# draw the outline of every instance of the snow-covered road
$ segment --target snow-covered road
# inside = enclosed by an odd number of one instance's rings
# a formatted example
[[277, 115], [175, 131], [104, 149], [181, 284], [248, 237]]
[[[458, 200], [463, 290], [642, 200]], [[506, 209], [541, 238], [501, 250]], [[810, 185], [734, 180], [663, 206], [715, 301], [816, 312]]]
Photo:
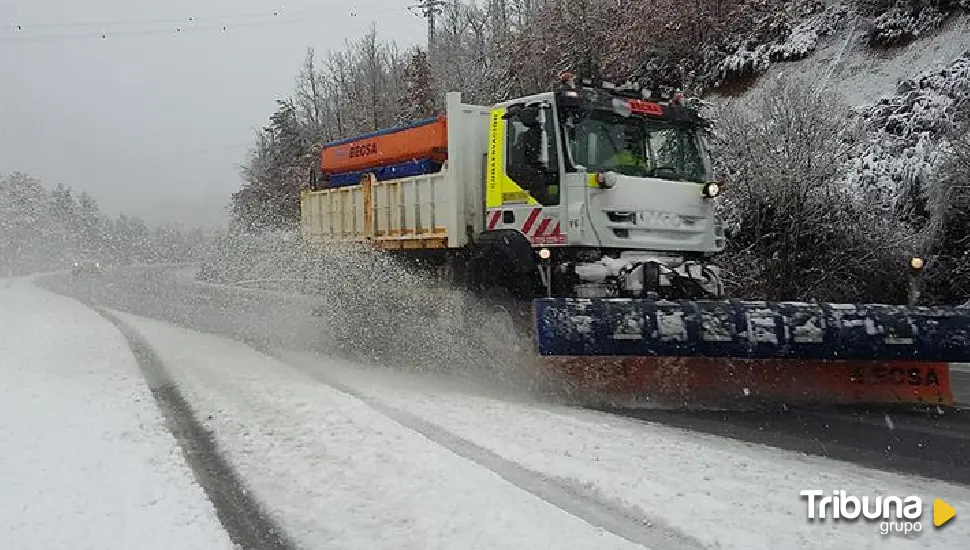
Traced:
[[280, 352], [286, 363], [345, 388], [364, 399], [425, 419], [444, 432], [467, 440], [525, 468], [539, 472], [589, 495], [591, 500], [601, 500], [637, 511], [644, 520], [691, 534], [708, 547], [733, 548], [869, 548], [953, 548], [959, 540], [970, 540], [970, 525], [962, 523], [911, 540], [877, 535], [877, 525], [862, 522], [819, 525], [806, 522], [804, 500], [798, 496], [803, 489], [846, 490], [849, 495], [921, 495], [927, 501], [923, 522], [931, 527], [932, 512], [927, 504], [939, 496], [958, 509], [970, 509], [970, 490], [963, 486], [883, 472], [841, 462], [599, 413], [496, 399], [440, 386], [430, 378], [386, 372], [377, 373], [303, 353]]
[[228, 454], [229, 459], [292, 537], [309, 548], [372, 549], [514, 549], [527, 548], [622, 549], [643, 548], [615, 535], [595, 527], [507, 481], [494, 472], [462, 458], [359, 401], [246, 346], [223, 338], [195, 333], [154, 321], [119, 313], [119, 317], [143, 334]]
[[[335, 547], [352, 548], [363, 531], [392, 547], [542, 547], [624, 547], [624, 540], [604, 534], [603, 529], [654, 548], [952, 548], [970, 535], [970, 524], [956, 522], [939, 531], [932, 529], [932, 499], [942, 498], [959, 509], [970, 509], [970, 490], [962, 486], [879, 471], [845, 463], [602, 414], [483, 395], [430, 376], [371, 369], [307, 353], [275, 352], [273, 359], [230, 340], [183, 330], [159, 322], [122, 314], [151, 342], [220, 438], [240, 468], [286, 525], [302, 540], [324, 540]], [[829, 492], [838, 488], [857, 495], [920, 495], [927, 501], [922, 522], [928, 529], [917, 538], [879, 535], [878, 524], [862, 522], [810, 524], [799, 490], [816, 488]]]
[[[238, 342], [111, 310], [135, 349], [146, 348], [174, 381], [235, 472], [296, 544], [306, 548], [581, 548], [730, 549], [871, 548], [956, 548], [970, 538], [970, 526], [958, 516], [970, 508], [970, 489], [964, 486], [906, 476], [652, 423], [495, 395], [454, 379], [369, 368], [303, 352], [255, 349]], [[4, 476], [13, 471], [14, 491], [0, 501], [12, 538], [0, 532], [0, 539], [20, 541], [11, 548], [57, 548], [60, 541], [72, 541], [71, 547], [139, 547], [220, 548], [229, 544], [204, 493], [194, 482], [140, 377], [124, 336], [99, 315], [73, 302], [23, 285], [0, 293], [0, 377], [4, 389], [3, 418], [31, 418], [22, 411], [44, 410], [37, 420], [2, 424], [0, 444], [17, 450], [0, 458]], [[880, 535], [878, 522], [809, 523], [800, 489], [843, 490], [856, 495], [919, 495], [925, 500], [920, 536]], [[932, 526], [932, 499], [941, 497], [957, 509], [958, 517], [940, 531]], [[132, 479], [105, 498], [95, 488], [112, 483], [108, 471]], [[154, 532], [150, 542], [113, 533], [123, 525]], [[64, 524], [83, 534], [59, 532], [44, 527]], [[144, 499], [159, 510], [146, 520]], [[57, 472], [31, 475], [31, 467]]]
[[13, 550], [44, 549], [206, 549], [233, 548], [211, 505], [186, 464], [174, 437], [169, 433], [123, 337], [98, 314], [76, 302], [36, 288], [22, 281], [1, 281], [0, 288], [0, 488], [0, 547]]

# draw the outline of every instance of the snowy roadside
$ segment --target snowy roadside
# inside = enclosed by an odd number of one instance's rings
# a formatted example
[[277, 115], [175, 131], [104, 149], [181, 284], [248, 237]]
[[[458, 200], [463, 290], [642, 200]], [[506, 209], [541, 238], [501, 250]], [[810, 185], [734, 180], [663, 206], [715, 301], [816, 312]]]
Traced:
[[7, 280], [0, 287], [0, 419], [0, 473], [4, 482], [0, 499], [0, 537], [4, 548], [85, 549], [209, 549], [233, 547], [203, 491], [196, 483], [173, 436], [169, 433], [123, 337], [104, 319], [78, 303], [34, 287], [25, 280]]
[[[932, 526], [932, 500], [940, 497], [959, 510], [970, 510], [970, 490], [962, 486], [890, 473], [835, 461], [709, 435], [592, 412], [498, 400], [465, 392], [459, 394], [427, 383], [428, 379], [408, 382], [409, 376], [360, 370], [344, 363], [302, 353], [284, 352], [285, 361], [310, 373], [318, 372], [388, 406], [414, 414], [443, 429], [536, 472], [540, 472], [605, 499], [618, 499], [628, 506], [641, 509], [645, 518], [652, 518], [694, 535], [704, 544], [725, 549], [849, 547], [924, 548], [955, 548], [970, 536], [970, 523], [956, 522], [937, 532]], [[798, 493], [804, 489], [843, 490], [852, 495], [918, 495], [924, 499], [922, 535], [914, 538], [879, 535], [878, 524], [862, 522], [811, 524], [806, 520], [806, 502]]]
[[[591, 525], [511, 483], [487, 469], [466, 460], [393, 421], [363, 403], [242, 344], [224, 338], [196, 333], [144, 318], [112, 312], [135, 329], [150, 343], [208, 429], [212, 430], [229, 461], [293, 539], [309, 548], [430, 549], [496, 549], [500, 548], [623, 549], [644, 547]], [[673, 548], [697, 548], [691, 543]]]

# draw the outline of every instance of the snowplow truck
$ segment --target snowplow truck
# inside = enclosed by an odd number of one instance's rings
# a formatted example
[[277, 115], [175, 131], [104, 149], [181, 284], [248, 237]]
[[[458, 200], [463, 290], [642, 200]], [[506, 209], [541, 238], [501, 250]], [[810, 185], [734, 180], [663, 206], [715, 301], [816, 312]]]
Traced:
[[445, 112], [436, 117], [327, 144], [321, 151], [322, 182], [301, 192], [302, 232], [308, 243], [357, 243], [436, 264], [457, 284], [490, 299], [528, 332], [526, 341], [539, 365], [573, 391], [615, 402], [645, 399], [683, 403], [743, 400], [764, 402], [846, 404], [951, 404], [950, 363], [970, 361], [970, 310], [950, 307], [752, 301], [726, 295], [716, 260], [726, 243], [724, 228], [713, 207], [722, 187], [713, 179], [705, 121], [693, 102], [679, 94], [661, 100], [646, 92], [564, 79], [563, 85], [548, 92], [485, 106], [463, 104], [460, 92], [446, 93]]

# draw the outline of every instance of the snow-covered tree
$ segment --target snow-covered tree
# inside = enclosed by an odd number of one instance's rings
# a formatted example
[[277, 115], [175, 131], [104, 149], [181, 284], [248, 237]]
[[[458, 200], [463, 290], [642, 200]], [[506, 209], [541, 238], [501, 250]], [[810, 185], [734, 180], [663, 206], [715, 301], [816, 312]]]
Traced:
[[108, 235], [109, 221], [100, 211], [96, 201], [84, 191], [78, 194], [77, 204], [77, 236], [79, 249], [88, 250], [95, 250], [103, 247]]
[[232, 197], [234, 225], [244, 230], [250, 230], [291, 225], [296, 222], [299, 211], [299, 186], [308, 182], [310, 171], [315, 163], [311, 153], [312, 148], [305, 127], [298, 118], [296, 106], [292, 100], [279, 100], [277, 104], [277, 110], [270, 118], [269, 124], [261, 130], [256, 146], [252, 150], [249, 161], [242, 169], [245, 186]]
[[47, 213], [48, 195], [39, 180], [21, 172], [14, 172], [0, 180], [0, 239], [0, 270], [24, 273], [43, 269], [48, 262], [44, 256], [44, 237], [49, 219]]
[[938, 28], [952, 15], [970, 7], [970, 3], [965, 0], [862, 0], [858, 2], [860, 10], [874, 17], [868, 31], [867, 38], [871, 44], [884, 47], [902, 45], [930, 32]]
[[928, 301], [939, 303], [964, 303], [970, 300], [970, 93], [963, 93], [955, 104], [952, 126], [945, 136], [948, 155], [934, 179], [927, 201], [929, 219], [924, 232], [925, 254], [930, 260], [926, 269], [926, 292]]
[[297, 110], [297, 114], [303, 125], [307, 140], [311, 143], [320, 144], [329, 140], [331, 136], [328, 122], [331, 114], [327, 104], [325, 77], [319, 69], [315, 50], [309, 46], [305, 58], [297, 77], [297, 85], [294, 94], [294, 102]]
[[428, 59], [427, 53], [419, 48], [414, 48], [404, 73], [403, 92], [400, 103], [400, 113], [397, 121], [402, 123], [416, 119], [428, 117], [434, 114], [436, 110], [438, 91], [433, 80], [432, 71]]
[[731, 237], [723, 261], [738, 295], [776, 299], [875, 300], [897, 301], [905, 298], [904, 269], [911, 239], [897, 231], [892, 219], [861, 195], [852, 193], [843, 183], [841, 172], [861, 134], [858, 124], [847, 123], [849, 110], [839, 107], [838, 99], [799, 80], [777, 80], [758, 95], [745, 100], [729, 100], [718, 107], [715, 139], [718, 167], [726, 184], [724, 211]]
[[[185, 231], [177, 228], [169, 228], [162, 232], [154, 232], [139, 218], [122, 215], [113, 221], [103, 214], [92, 197], [84, 192], [77, 193], [69, 186], [60, 183], [48, 191], [39, 179], [17, 172], [0, 178], [0, 273], [22, 274], [64, 269], [73, 261], [80, 258], [89, 258], [112, 263], [161, 260], [174, 261], [187, 261], [190, 256], [185, 245], [188, 241]], [[199, 246], [207, 246], [207, 239], [202, 235], [196, 234], [194, 242]], [[165, 237], [162, 242], [154, 237]]]
[[937, 187], [939, 176], [953, 155], [950, 143], [957, 120], [966, 109], [966, 97], [970, 96], [970, 54], [964, 54], [942, 70], [925, 72], [898, 84], [896, 94], [880, 100], [874, 105], [860, 111], [869, 133], [868, 138], [858, 144], [853, 153], [845, 178], [848, 185], [866, 195], [871, 201], [896, 214], [900, 221], [921, 232], [937, 215], [932, 210], [932, 204], [940, 204], [941, 191]]

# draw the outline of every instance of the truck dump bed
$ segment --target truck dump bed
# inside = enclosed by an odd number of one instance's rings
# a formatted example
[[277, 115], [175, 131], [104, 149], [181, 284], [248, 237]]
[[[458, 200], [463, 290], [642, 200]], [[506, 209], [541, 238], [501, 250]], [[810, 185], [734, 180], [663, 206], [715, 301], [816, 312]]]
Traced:
[[319, 190], [304, 190], [301, 196], [301, 224], [305, 239], [312, 244], [339, 242], [368, 242], [385, 249], [434, 249], [463, 247], [468, 241], [468, 227], [480, 232], [484, 224], [484, 163], [488, 134], [489, 108], [462, 104], [460, 93], [448, 93], [445, 116], [332, 143], [321, 152], [321, 167], [330, 180], [329, 186]]
[[301, 199], [301, 217], [305, 237], [312, 243], [373, 241], [383, 248], [446, 248], [449, 232], [447, 216], [452, 205], [448, 188], [448, 171], [381, 182], [367, 175], [360, 184], [304, 193]]

